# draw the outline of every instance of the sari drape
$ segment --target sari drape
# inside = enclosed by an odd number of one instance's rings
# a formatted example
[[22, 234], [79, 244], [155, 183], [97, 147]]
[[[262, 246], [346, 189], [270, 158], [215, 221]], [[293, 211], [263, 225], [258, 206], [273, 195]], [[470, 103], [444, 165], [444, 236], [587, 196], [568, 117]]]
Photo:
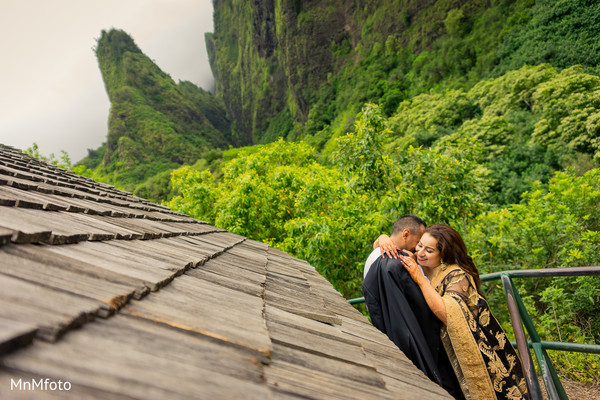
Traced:
[[446, 307], [447, 321], [440, 334], [443, 343], [466, 399], [529, 399], [525, 380], [520, 361], [517, 354], [499, 323], [491, 313], [487, 301], [478, 293], [472, 277], [458, 266], [443, 264], [435, 269], [430, 279], [432, 285], [441, 296]]

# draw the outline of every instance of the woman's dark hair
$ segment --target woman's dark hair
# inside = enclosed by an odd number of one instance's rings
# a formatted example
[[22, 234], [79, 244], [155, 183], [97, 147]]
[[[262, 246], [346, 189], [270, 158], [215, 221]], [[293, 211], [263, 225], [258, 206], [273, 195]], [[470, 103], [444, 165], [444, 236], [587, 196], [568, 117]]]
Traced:
[[437, 247], [440, 252], [441, 261], [449, 265], [456, 264], [468, 274], [473, 277], [478, 293], [483, 296], [480, 289], [481, 283], [478, 271], [471, 257], [468, 255], [466, 246], [461, 236], [456, 230], [449, 226], [444, 224], [436, 224], [427, 227], [424, 233], [428, 234], [438, 241]]

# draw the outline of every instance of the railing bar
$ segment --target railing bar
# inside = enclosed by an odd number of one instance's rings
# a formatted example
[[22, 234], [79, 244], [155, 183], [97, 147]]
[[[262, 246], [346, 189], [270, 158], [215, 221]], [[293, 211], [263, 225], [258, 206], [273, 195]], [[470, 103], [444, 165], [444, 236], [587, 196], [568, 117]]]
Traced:
[[551, 376], [549, 370], [546, 358], [545, 359], [540, 343], [533, 343], [532, 346], [537, 360], [541, 370], [542, 376], [546, 389], [546, 391], [550, 400], [560, 400], [558, 393]]
[[542, 346], [542, 351], [552, 379], [554, 383], [555, 388], [557, 391], [559, 397], [563, 400], [568, 400], [568, 397], [555, 369], [552, 361], [549, 357], [545, 349]]
[[503, 275], [502, 280], [508, 304], [509, 312], [513, 329], [517, 343], [517, 347], [519, 351], [521, 362], [525, 376], [527, 386], [531, 399], [537, 400], [542, 398], [541, 392], [533, 364], [533, 361], [528, 347], [527, 342], [519, 314], [518, 307], [516, 303], [513, 288], [509, 275]]
[[585, 344], [577, 343], [560, 342], [550, 341], [541, 341], [540, 343], [544, 349], [549, 350], [567, 351], [574, 352], [580, 352], [594, 354], [600, 354], [600, 345]]
[[[579, 352], [593, 354], [600, 354], [600, 345], [595, 345], [576, 343], [561, 342], [549, 341], [545, 341], [541, 340], [540, 343], [541, 347], [546, 350], [562, 351], [573, 352]], [[528, 341], [528, 346], [532, 348], [532, 341]], [[512, 341], [513, 346], [516, 346], [516, 342]]]
[[593, 266], [589, 267], [577, 267], [555, 268], [537, 269], [515, 270], [504, 271], [480, 275], [480, 278], [484, 283], [492, 280], [500, 279], [502, 275], [508, 275], [511, 277], [545, 277], [568, 276], [583, 276], [600, 275], [600, 266]]
[[357, 304], [366, 302], [364, 297], [359, 297], [357, 298], [350, 299], [347, 301], [351, 304]]
[[531, 339], [534, 343], [538, 343], [542, 341], [525, 306], [519, 293], [511, 279], [510, 282], [519, 311], [520, 316]]

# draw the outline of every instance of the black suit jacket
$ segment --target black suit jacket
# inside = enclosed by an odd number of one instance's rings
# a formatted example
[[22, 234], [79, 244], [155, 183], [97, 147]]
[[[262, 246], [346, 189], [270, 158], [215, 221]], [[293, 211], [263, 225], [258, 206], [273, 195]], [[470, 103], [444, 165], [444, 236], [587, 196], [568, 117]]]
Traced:
[[461, 399], [462, 393], [457, 380], [440, 339], [441, 322], [432, 312], [426, 302], [421, 291], [399, 259], [394, 259], [379, 257], [370, 268], [363, 282], [362, 287], [366, 305], [370, 315], [373, 325], [388, 336], [420, 370], [424, 372], [430, 379], [443, 387], [456, 397]]

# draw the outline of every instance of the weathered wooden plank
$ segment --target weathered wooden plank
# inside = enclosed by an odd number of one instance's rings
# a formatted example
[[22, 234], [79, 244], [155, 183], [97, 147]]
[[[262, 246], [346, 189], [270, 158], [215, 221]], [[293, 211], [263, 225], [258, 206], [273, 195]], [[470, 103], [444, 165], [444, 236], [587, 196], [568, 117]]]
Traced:
[[[168, 245], [170, 249], [198, 261], [194, 267], [196, 267], [215, 255], [215, 252], [212, 250], [199, 247], [196, 243], [189, 243], [185, 241], [181, 240], [182, 236], [175, 236], [177, 237], [155, 239], [150, 241], [144, 241], [149, 244], [156, 243], [163, 243], [164, 241], [168, 241]], [[217, 251], [219, 249], [214, 249]]]
[[266, 258], [252, 253], [244, 252], [237, 252], [237, 256], [234, 252], [239, 245], [232, 249], [228, 249], [225, 253], [221, 254], [216, 261], [217, 264], [222, 263], [230, 265], [234, 265], [238, 267], [246, 270], [252, 273], [260, 274], [264, 277], [266, 274]]
[[54, 340], [65, 331], [73, 327], [78, 326], [94, 318], [102, 304], [98, 301], [55, 290], [0, 274], [0, 286], [2, 290], [0, 294], [0, 317], [31, 324], [37, 325], [39, 329], [36, 335], [47, 340]]
[[[263, 290], [266, 277], [264, 271], [264, 267], [262, 274], [259, 269], [248, 269], [246, 264], [236, 262], [239, 260], [229, 260], [223, 259], [225, 255], [222, 255], [214, 259], [209, 260], [199, 268], [197, 270], [223, 277], [230, 277], [234, 279], [239, 279], [240, 281], [252, 283], [263, 286]], [[194, 276], [196, 270], [187, 271], [189, 275]]]
[[73, 197], [73, 193], [69, 192], [70, 189], [63, 188], [48, 184], [42, 181], [40, 182], [33, 182], [29, 180], [16, 178], [17, 177], [10, 177], [6, 179], [8, 180], [7, 185], [11, 187], [20, 189], [25, 190], [33, 191], [46, 194], [51, 194], [56, 195], [62, 198], [67, 197]]
[[271, 338], [273, 343], [279, 343], [289, 347], [321, 356], [339, 360], [345, 362], [363, 366], [372, 369], [373, 365], [366, 357], [363, 348], [359, 342], [344, 342], [333, 339], [311, 331], [296, 329], [286, 325], [267, 319], [267, 324]]
[[100, 301], [103, 305], [98, 312], [100, 316], [108, 316], [125, 304], [134, 295], [134, 289], [128, 286], [99, 279], [51, 265], [15, 255], [8, 251], [2, 251], [2, 266], [0, 274], [6, 275], [40, 285]]
[[218, 274], [204, 270], [204, 268], [197, 269], [186, 271], [186, 275], [209, 282], [213, 283], [238, 291], [256, 296], [261, 296], [264, 291], [264, 287], [260, 285], [260, 282], [244, 279], [236, 275], [234, 277], [230, 277], [224, 274]]
[[300, 279], [290, 278], [289, 276], [276, 274], [270, 268], [267, 275], [267, 281], [273, 286], [272, 291], [273, 289], [276, 293], [285, 294], [289, 294], [293, 297], [297, 295], [302, 295], [307, 297], [311, 295], [310, 287], [305, 279]]
[[113, 210], [105, 205], [101, 203], [89, 200], [91, 196], [81, 194], [86, 198], [81, 198], [69, 197], [63, 199], [63, 204], [65, 207], [69, 206], [73, 209], [79, 210], [87, 214], [97, 215], [101, 215], [105, 216], [113, 214]]
[[156, 239], [162, 237], [162, 233], [147, 224], [148, 220], [137, 218], [121, 218], [106, 216], [102, 217], [98, 216], [89, 216], [99, 221], [115, 226], [114, 230], [120, 230], [125, 233], [123, 236], [117, 235], [117, 238], [130, 239], [142, 239], [146, 240], [151, 239]]
[[112, 393], [118, 393], [136, 398], [154, 399], [175, 398], [223, 399], [236, 398], [267, 399], [271, 396], [264, 381], [262, 365], [251, 355], [230, 346], [209, 340], [163, 325], [119, 316], [87, 325], [83, 328], [66, 336], [59, 342], [52, 345], [38, 342], [18, 354], [10, 354], [1, 361], [8, 369], [41, 376], [51, 376], [69, 381], [74, 385], [100, 389]]
[[304, 332], [342, 342], [356, 346], [360, 346], [360, 339], [347, 334], [340, 329], [340, 326], [327, 324], [304, 317], [297, 314], [281, 310], [266, 303], [265, 311], [267, 320], [278, 324], [285, 325], [291, 328]]
[[250, 239], [247, 238], [244, 242], [242, 246], [245, 248], [248, 248], [254, 251], [261, 251], [259, 252], [267, 251], [270, 247], [268, 244]]
[[410, 394], [392, 393], [384, 388], [360, 383], [344, 377], [306, 367], [290, 362], [276, 360], [265, 369], [268, 384], [275, 390], [294, 394], [306, 398], [347, 400], [352, 399], [363, 399], [367, 400], [378, 399], [414, 399]]
[[328, 315], [338, 321], [338, 317], [325, 308], [320, 298], [311, 293], [308, 287], [306, 289], [278, 281], [269, 273], [267, 276], [267, 293], [270, 297], [269, 300], [280, 303], [283, 301], [289, 306], [293, 304], [297, 304], [299, 310], [315, 312]]
[[427, 378], [427, 376], [421, 371], [398, 349], [391, 349], [387, 346], [383, 346], [373, 342], [367, 341], [362, 342], [368, 359], [373, 363], [388, 387], [393, 387], [397, 390], [405, 391], [409, 393], [413, 393], [418, 397], [430, 398], [436, 396], [443, 398], [451, 398], [449, 394], [441, 387]]
[[353, 336], [357, 340], [361, 341], [361, 343], [366, 340], [388, 348], [393, 350], [397, 350], [397, 346], [384, 334], [375, 327], [369, 323], [365, 316], [364, 322], [355, 320], [356, 319], [345, 317], [341, 317], [343, 322], [339, 328], [342, 332]]
[[206, 248], [215, 249], [215, 254], [220, 254], [235, 244], [225, 243], [219, 239], [219, 233], [215, 232], [196, 236], [185, 236], [181, 238], [182, 240], [195, 245]]
[[3, 208], [0, 214], [0, 228], [4, 231], [12, 231], [11, 241], [15, 243], [32, 243], [49, 242], [52, 231], [37, 224], [33, 224], [22, 220], [7, 220], [3, 217], [5, 214], [5, 209]]
[[246, 349], [263, 362], [269, 362], [272, 346], [264, 319], [263, 310], [263, 299], [216, 284], [185, 275], [177, 278], [167, 287], [139, 302], [133, 302], [124, 308], [133, 315], [176, 327], [226, 343]]
[[310, 271], [314, 272], [315, 271], [314, 267], [309, 264], [304, 260], [294, 257], [283, 251], [270, 247], [268, 251], [269, 258], [274, 262], [278, 262], [286, 264], [292, 266], [296, 269], [303, 272]]
[[0, 293], [0, 299], [8, 303], [17, 303], [42, 307], [59, 311], [66, 314], [78, 314], [85, 313], [93, 316], [102, 306], [101, 302], [96, 300], [57, 290], [31, 282], [26, 281], [6, 275], [0, 274], [0, 286], [2, 290]]
[[28, 172], [18, 168], [14, 165], [10, 166], [0, 166], [0, 174], [14, 177], [31, 181], [40, 181], [41, 179], [34, 174]]
[[163, 256], [159, 253], [148, 253], [143, 247], [143, 241], [137, 240], [133, 241], [113, 241], [97, 243], [94, 247], [94, 251], [102, 252], [102, 253], [116, 257], [125, 262], [133, 262], [141, 266], [146, 266], [152, 268], [158, 268], [172, 272], [178, 276], [191, 266], [192, 262], [179, 262], [175, 259]]
[[13, 235], [13, 231], [11, 230], [0, 227], [0, 246], [3, 246], [9, 243], [10, 243], [11, 239]]
[[43, 224], [52, 229], [52, 234], [49, 243], [54, 244], [64, 244], [75, 243], [87, 240], [112, 240], [116, 235], [112, 232], [101, 229], [96, 226], [92, 226], [81, 222], [86, 220], [84, 214], [65, 212], [47, 212], [40, 214], [32, 210], [24, 210], [30, 214], [30, 218], [39, 218]]
[[[202, 254], [206, 255], [211, 258], [221, 255], [225, 251], [224, 247], [211, 244], [195, 240], [196, 236], [179, 236], [173, 238], [173, 241], [180, 244], [189, 246]], [[206, 235], [213, 235], [211, 233]]]
[[146, 248], [150, 252], [159, 252], [168, 257], [172, 257], [173, 259], [180, 260], [185, 264], [192, 263], [192, 269], [204, 263], [209, 259], [208, 255], [198, 252], [198, 247], [186, 246], [181, 245], [181, 242], [177, 242], [172, 238], [161, 238], [159, 239], [139, 241], [139, 246]]
[[326, 309], [319, 303], [320, 299], [312, 297], [305, 293], [298, 291], [287, 290], [282, 292], [281, 286], [276, 284], [273, 280], [268, 280], [266, 288], [265, 297], [267, 304], [271, 305], [280, 309], [318, 321], [337, 325], [341, 324], [341, 319]]
[[33, 236], [27, 236], [37, 233], [51, 231], [48, 243], [57, 244], [75, 243], [90, 238], [98, 237], [99, 239], [115, 237], [109, 232], [90, 229], [88, 227], [78, 223], [78, 220], [73, 218], [73, 213], [13, 208], [6, 207], [0, 216], [0, 225], [11, 229], [17, 233], [16, 237], [13, 236], [13, 241], [17, 243], [31, 241]]
[[323, 277], [315, 271], [313, 272], [304, 274], [311, 287], [311, 292], [314, 293], [315, 297], [322, 299], [325, 308], [334, 314], [354, 319], [360, 322], [365, 321], [365, 316], [351, 305], [348, 302], [340, 293], [332, 289], [332, 285]]
[[[0, 206], [3, 206], [12, 207], [16, 205], [17, 199], [13, 196], [0, 193]], [[1, 180], [0, 183], [1, 185]]]
[[[116, 239], [131, 240], [140, 239], [144, 238], [144, 234], [138, 231], [126, 223], [132, 219], [125, 218], [118, 218], [107, 216], [102, 216], [83, 214], [72, 214], [71, 218], [76, 219], [79, 224], [87, 227], [93, 231], [97, 231], [108, 232], [115, 235]], [[93, 237], [89, 240], [103, 240], [101, 239], [96, 239]], [[126, 221], [120, 224], [119, 221]], [[150, 236], [146, 238], [151, 238]]]
[[[0, 186], [0, 205], [7, 206], [12, 206], [26, 208], [41, 209], [44, 207], [44, 203], [35, 198], [26, 195], [27, 192], [6, 186]], [[21, 195], [21, 193], [25, 193], [25, 195]]]
[[286, 263], [286, 260], [279, 261], [275, 260], [268, 254], [268, 261], [269, 259], [268, 266], [269, 270], [275, 272], [280, 275], [284, 275], [305, 281], [306, 279], [304, 275], [290, 264]]
[[17, 348], [25, 346], [31, 343], [37, 331], [37, 325], [30, 323], [24, 323], [0, 317], [0, 356]]
[[[146, 295], [150, 290], [150, 283], [140, 279], [137, 279], [119, 272], [115, 272], [105, 268], [100, 261], [96, 265], [77, 259], [69, 257], [61, 253], [60, 249], [52, 246], [28, 245], [11, 245], [2, 249], [3, 253], [7, 253], [34, 263], [40, 263], [52, 268], [75, 273], [87, 276], [91, 279], [100, 281], [105, 281], [119, 285], [123, 285], [129, 288], [133, 291], [133, 297], [139, 299]], [[76, 247], [79, 245], [70, 245]]]
[[108, 252], [98, 247], [102, 242], [82, 242], [74, 246], [49, 246], [48, 251], [66, 256], [121, 274], [140, 280], [154, 292], [171, 281], [176, 274], [175, 272], [155, 267], [151, 263], [150, 265], [130, 260], [120, 259], [120, 253], [115, 254]]
[[227, 251], [227, 254], [237, 257], [241, 257], [245, 259], [255, 260], [261, 263], [263, 259], [266, 259], [266, 250], [268, 247], [268, 245], [264, 245], [265, 247], [255, 245], [247, 239]]
[[161, 239], [147, 240], [123, 241], [115, 241], [111, 242], [111, 245], [125, 248], [131, 248], [145, 255], [151, 255], [163, 261], [172, 263], [176, 265], [181, 265], [186, 269], [191, 268], [205, 261], [207, 257], [196, 253], [194, 254], [182, 252], [177, 248], [169, 238], [159, 238]]
[[161, 221], [161, 223], [172, 228], [172, 229], [194, 235], [199, 235], [207, 233], [211, 233], [220, 231], [219, 229], [214, 227], [207, 224], [202, 223], [178, 221], [174, 221], [171, 216], [171, 220], [165, 222]]
[[11, 187], [5, 187], [4, 189], [7, 193], [12, 195], [19, 199], [16, 205], [18, 207], [41, 209], [49, 211], [64, 211], [69, 210], [69, 205], [59, 196], [48, 194], [34, 190], [22, 190]]
[[145, 217], [142, 219], [136, 219], [136, 224], [137, 224], [148, 232], [156, 233], [160, 236], [157, 237], [168, 237], [177, 236], [181, 235], [188, 234], [187, 230], [173, 227], [161, 221], [149, 219]]
[[298, 307], [300, 304], [285, 300], [284, 298], [277, 298], [272, 294], [268, 293], [266, 296], [267, 303], [282, 310], [302, 316], [317, 321], [334, 325], [338, 325], [341, 324], [341, 319], [335, 315], [328, 312], [324, 312], [321, 310], [306, 307], [303, 309]]
[[334, 376], [348, 379], [362, 385], [368, 385], [385, 389], [385, 383], [374, 367], [367, 367], [360, 365], [353, 364], [303, 351], [288, 347], [284, 345], [275, 343], [273, 346], [273, 354], [272, 359], [275, 361], [282, 361], [297, 365], [308, 369], [327, 373]]

